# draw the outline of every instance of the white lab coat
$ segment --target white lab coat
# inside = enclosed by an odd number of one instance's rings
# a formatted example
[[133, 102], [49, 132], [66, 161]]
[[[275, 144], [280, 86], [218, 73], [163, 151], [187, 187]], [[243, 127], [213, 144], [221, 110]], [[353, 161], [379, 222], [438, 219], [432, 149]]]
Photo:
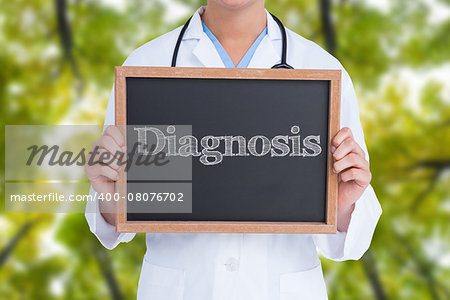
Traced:
[[[138, 299], [160, 300], [181, 299], [197, 300], [202, 299], [259, 299], [327, 299], [326, 290], [317, 248], [327, 258], [337, 261], [360, 258], [369, 247], [374, 230], [381, 213], [381, 209], [373, 189], [369, 186], [356, 204], [347, 233], [323, 235], [293, 234], [180, 234], [148, 233], [146, 237], [147, 249], [144, 259], [138, 287]], [[342, 69], [341, 127], [350, 127], [358, 144], [367, 152], [360, 122], [357, 101], [350, 77], [338, 61], [316, 44], [287, 29], [288, 52], [287, 62], [297, 69]], [[225, 67], [211, 41], [203, 31], [200, 16], [204, 8], [200, 8], [194, 15], [182, 41], [178, 57], [177, 67]], [[145, 44], [134, 51], [125, 61], [125, 66], [170, 66], [174, 47], [181, 28], [180, 27]], [[271, 16], [267, 13], [268, 25], [268, 33], [257, 49], [248, 67], [253, 68], [268, 68], [280, 62], [281, 48], [281, 34], [279, 28]], [[112, 249], [122, 242], [130, 242], [136, 234], [130, 233], [116, 233], [115, 228], [106, 222], [99, 213], [91, 213], [94, 207], [89, 207], [86, 216], [91, 230], [106, 248]], [[105, 125], [114, 124], [114, 94], [112, 92], [107, 111]]]

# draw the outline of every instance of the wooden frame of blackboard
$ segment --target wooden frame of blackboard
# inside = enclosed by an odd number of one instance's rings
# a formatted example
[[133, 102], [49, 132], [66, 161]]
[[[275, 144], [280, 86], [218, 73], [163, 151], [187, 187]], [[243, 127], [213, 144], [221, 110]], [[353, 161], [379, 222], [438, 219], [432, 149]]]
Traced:
[[126, 77], [181, 78], [194, 78], [247, 79], [298, 80], [324, 80], [330, 82], [329, 109], [327, 152], [327, 189], [326, 222], [296, 222], [212, 221], [127, 221], [126, 193], [127, 173], [121, 170], [115, 191], [120, 195], [117, 208], [116, 227], [116, 232], [158, 232], [175, 233], [179, 232], [202, 233], [290, 233], [323, 234], [337, 233], [337, 213], [338, 181], [337, 176], [332, 170], [331, 140], [339, 130], [340, 126], [341, 71], [339, 70], [264, 69], [201, 68], [139, 67], [115, 67], [115, 124], [121, 129], [123, 134], [127, 135], [123, 125], [127, 125], [126, 114]]

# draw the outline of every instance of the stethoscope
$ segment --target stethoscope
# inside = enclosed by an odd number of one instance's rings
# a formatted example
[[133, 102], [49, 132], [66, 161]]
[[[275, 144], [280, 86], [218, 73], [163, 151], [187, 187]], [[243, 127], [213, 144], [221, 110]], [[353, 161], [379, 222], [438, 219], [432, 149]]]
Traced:
[[[294, 69], [293, 67], [288, 64], [287, 64], [286, 60], [287, 52], [287, 40], [286, 31], [284, 26], [280, 20], [275, 16], [272, 13], [271, 15], [279, 27], [282, 35], [282, 48], [281, 63], [275, 65], [270, 68], [273, 69]], [[180, 45], [185, 32], [192, 18], [192, 15], [184, 25], [178, 37], [173, 54], [171, 67], [175, 67], [176, 65], [177, 58]]]

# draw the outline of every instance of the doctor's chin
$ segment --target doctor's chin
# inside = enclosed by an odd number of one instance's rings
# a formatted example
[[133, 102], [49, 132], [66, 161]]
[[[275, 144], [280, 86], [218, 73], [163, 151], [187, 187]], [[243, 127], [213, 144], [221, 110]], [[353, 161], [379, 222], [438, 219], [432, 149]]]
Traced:
[[263, 0], [146, 1], [106, 0], [0, 1], [0, 98], [2, 105], [2, 174], [0, 220], [0, 299], [227, 300], [331, 300], [450, 299], [450, 15], [450, 2], [441, 0], [387, 1], [365, 0], [354, 1], [310, 0], [287, 1]]

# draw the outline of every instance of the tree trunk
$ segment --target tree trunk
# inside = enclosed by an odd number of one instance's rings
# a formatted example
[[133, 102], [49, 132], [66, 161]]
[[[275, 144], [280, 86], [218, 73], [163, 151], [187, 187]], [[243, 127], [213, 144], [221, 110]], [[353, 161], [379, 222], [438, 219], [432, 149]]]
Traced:
[[72, 45], [73, 47], [72, 39], [71, 30], [67, 15], [67, 0], [55, 0], [55, 7], [57, 19], [58, 29], [59, 37], [60, 35], [61, 47], [62, 47], [65, 59], [69, 62], [73, 72], [76, 77], [79, 77], [79, 73], [72, 51]]
[[5, 248], [0, 252], [0, 269], [2, 266], [6, 261], [14, 249], [20, 241], [28, 232], [34, 224], [34, 221], [29, 221], [25, 223], [24, 223], [21, 228], [16, 234], [9, 242]]
[[322, 29], [325, 39], [327, 49], [330, 54], [335, 55], [336, 51], [336, 39], [334, 25], [332, 20], [331, 9], [331, 0], [319, 0], [319, 4], [321, 19]]
[[[112, 299], [117, 300], [123, 300], [124, 298], [122, 294], [113, 269], [111, 259], [107, 250], [97, 244], [95, 244], [93, 253], [97, 261], [102, 274], [103, 275], [109, 290], [111, 294]], [[97, 243], [96, 240], [94, 243]]]
[[361, 262], [363, 265], [364, 270], [367, 276], [372, 287], [374, 293], [377, 300], [387, 300], [388, 298], [381, 283], [377, 268], [376, 267], [376, 263], [373, 254], [371, 250], [368, 250], [365, 254], [361, 260]]

